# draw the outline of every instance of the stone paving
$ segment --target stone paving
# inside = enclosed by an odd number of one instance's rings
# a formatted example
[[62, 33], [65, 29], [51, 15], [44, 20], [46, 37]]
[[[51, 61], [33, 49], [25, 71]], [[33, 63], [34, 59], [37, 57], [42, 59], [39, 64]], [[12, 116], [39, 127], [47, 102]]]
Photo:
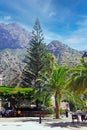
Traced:
[[68, 118], [64, 117], [60, 119], [54, 119], [53, 117], [49, 118], [49, 117], [42, 118], [42, 122], [43, 123], [39, 124], [39, 118], [37, 117], [38, 118], [32, 117], [23, 117], [19, 118], [0, 118], [0, 130], [7, 130], [5, 129], [10, 130], [25, 130], [23, 129], [28, 130], [87, 130], [87, 120], [86, 122], [82, 122], [76, 123], [78, 122], [72, 123], [72, 121], [70, 117]]

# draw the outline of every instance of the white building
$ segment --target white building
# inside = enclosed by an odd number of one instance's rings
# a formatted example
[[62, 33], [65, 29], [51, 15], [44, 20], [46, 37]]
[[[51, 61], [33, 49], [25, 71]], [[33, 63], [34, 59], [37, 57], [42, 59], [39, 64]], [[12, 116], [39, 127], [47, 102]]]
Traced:
[[3, 84], [3, 78], [1, 73], [0, 75], [0, 86], [4, 85]]

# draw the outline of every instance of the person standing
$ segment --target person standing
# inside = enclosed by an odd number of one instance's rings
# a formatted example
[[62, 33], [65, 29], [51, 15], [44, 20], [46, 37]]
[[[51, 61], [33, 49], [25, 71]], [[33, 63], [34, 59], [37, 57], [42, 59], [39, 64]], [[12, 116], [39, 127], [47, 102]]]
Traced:
[[65, 112], [66, 117], [68, 117], [68, 109], [66, 109]]
[[21, 112], [18, 108], [17, 115], [19, 118], [21, 113]]

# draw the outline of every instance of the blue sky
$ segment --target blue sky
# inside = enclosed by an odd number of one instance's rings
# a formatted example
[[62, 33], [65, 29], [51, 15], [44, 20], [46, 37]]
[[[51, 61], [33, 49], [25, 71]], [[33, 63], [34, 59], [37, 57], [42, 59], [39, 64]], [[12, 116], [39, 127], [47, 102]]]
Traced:
[[78, 50], [82, 50], [87, 49], [87, 0], [0, 0], [0, 22], [10, 23], [11, 22], [16, 22], [20, 24], [30, 31], [31, 32], [36, 18], [38, 17], [40, 21], [46, 43], [50, 43], [53, 40], [58, 40], [65, 44], [66, 44], [73, 48]]

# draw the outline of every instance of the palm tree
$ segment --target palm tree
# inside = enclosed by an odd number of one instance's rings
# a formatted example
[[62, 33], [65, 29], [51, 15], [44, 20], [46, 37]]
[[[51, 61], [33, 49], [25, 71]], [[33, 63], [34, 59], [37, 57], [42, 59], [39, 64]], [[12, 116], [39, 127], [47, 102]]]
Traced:
[[[83, 59], [81, 59], [81, 63], [76, 66], [75, 67], [70, 69], [70, 74], [69, 78], [66, 83], [67, 89], [68, 87], [71, 92], [72, 94], [73, 92], [73, 98], [71, 99], [74, 99], [74, 103], [76, 106], [77, 108], [79, 105], [79, 108], [84, 107], [84, 105], [87, 105], [83, 102], [87, 102], [83, 100], [84, 93], [87, 92], [87, 65], [85, 65]], [[78, 95], [78, 101], [76, 99]], [[78, 103], [79, 100], [81, 102]]]
[[[45, 106], [47, 106], [49, 101], [51, 100], [50, 88], [49, 83], [50, 76], [52, 75], [53, 71], [57, 65], [57, 61], [55, 56], [52, 54], [48, 52], [45, 56], [44, 61], [43, 59], [44, 67], [43, 69], [39, 74], [42, 76], [40, 77], [36, 80], [37, 86], [38, 87], [42, 88], [41, 89], [41, 90], [40, 94], [39, 91], [37, 91], [36, 96], [37, 101], [39, 101]], [[40, 95], [41, 93], [41, 97]]]
[[67, 85], [71, 90], [72, 91], [80, 95], [81, 94], [86, 91], [87, 91], [87, 66], [84, 65], [83, 59], [82, 58], [81, 62], [82, 63], [73, 68], [71, 68], [70, 73], [70, 77], [67, 82]]
[[60, 116], [60, 102], [63, 97], [63, 93], [64, 94], [66, 89], [65, 86], [66, 77], [68, 73], [68, 68], [65, 66], [59, 66], [55, 68], [52, 75], [50, 79], [50, 87], [51, 91], [54, 95], [55, 101], [56, 118], [59, 118]]

